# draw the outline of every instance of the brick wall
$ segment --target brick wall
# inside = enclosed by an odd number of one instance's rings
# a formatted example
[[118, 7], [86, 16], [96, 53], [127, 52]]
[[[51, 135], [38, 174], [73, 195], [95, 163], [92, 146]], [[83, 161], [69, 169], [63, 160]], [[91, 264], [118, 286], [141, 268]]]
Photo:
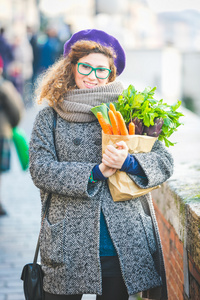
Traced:
[[184, 299], [189, 299], [200, 300], [200, 269], [195, 264], [192, 258], [189, 254], [189, 277], [190, 287], [189, 285], [190, 291], [190, 298], [186, 298]]
[[183, 242], [179, 238], [174, 228], [164, 217], [156, 204], [154, 203], [160, 234], [162, 243], [165, 263], [168, 291], [169, 300], [200, 300], [200, 270], [193, 260], [189, 253], [184, 249]]

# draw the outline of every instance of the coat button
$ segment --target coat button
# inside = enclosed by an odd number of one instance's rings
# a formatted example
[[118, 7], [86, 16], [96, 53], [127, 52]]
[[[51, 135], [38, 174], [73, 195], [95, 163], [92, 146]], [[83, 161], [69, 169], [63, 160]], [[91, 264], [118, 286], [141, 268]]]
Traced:
[[96, 139], [94, 143], [95, 145], [100, 146], [102, 142], [102, 140], [100, 139]]
[[73, 140], [73, 143], [77, 146], [81, 144], [81, 139], [79, 138], [77, 138]]

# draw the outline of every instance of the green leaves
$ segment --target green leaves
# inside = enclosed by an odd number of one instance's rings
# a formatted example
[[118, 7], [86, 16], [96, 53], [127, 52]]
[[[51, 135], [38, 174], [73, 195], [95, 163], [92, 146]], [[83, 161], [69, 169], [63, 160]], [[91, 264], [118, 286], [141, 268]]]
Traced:
[[133, 85], [129, 85], [129, 87], [123, 91], [122, 95], [120, 95], [116, 104], [116, 109], [120, 111], [126, 123], [128, 123], [136, 117], [141, 120], [145, 127], [154, 126], [154, 122], [156, 118], [162, 118], [164, 122], [163, 121], [162, 131], [159, 136], [158, 139], [165, 142], [165, 144], [167, 147], [175, 145], [167, 139], [173, 134], [177, 129], [182, 123], [179, 122], [179, 118], [184, 115], [176, 110], [181, 106], [181, 101], [177, 101], [174, 105], [168, 105], [167, 103], [163, 103], [163, 99], [159, 100], [159, 101], [154, 98], [156, 87], [152, 88], [149, 87], [145, 88], [143, 92], [137, 92]]

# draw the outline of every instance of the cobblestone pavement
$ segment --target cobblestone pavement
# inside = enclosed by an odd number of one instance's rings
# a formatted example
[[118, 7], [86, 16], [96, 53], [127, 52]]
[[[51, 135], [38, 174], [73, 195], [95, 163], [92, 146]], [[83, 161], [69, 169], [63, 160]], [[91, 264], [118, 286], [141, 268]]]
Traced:
[[[2, 178], [2, 202], [7, 212], [7, 216], [0, 217], [0, 300], [24, 300], [23, 289], [23, 283], [20, 279], [22, 268], [27, 263], [32, 262], [40, 226], [40, 208], [39, 191], [33, 184], [29, 173], [22, 171], [18, 159], [14, 146], [12, 152], [12, 167], [10, 172], [3, 175]], [[25, 117], [20, 125], [25, 131], [29, 139], [34, 118], [37, 111], [34, 107], [27, 110]], [[95, 295], [84, 295], [82, 300], [95, 300]], [[129, 300], [137, 299], [132, 296]]]

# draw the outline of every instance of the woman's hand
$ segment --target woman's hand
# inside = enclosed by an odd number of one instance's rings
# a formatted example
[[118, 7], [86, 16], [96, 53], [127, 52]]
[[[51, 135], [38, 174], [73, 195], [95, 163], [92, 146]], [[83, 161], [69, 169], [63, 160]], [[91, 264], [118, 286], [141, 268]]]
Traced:
[[99, 168], [104, 177], [108, 177], [107, 178], [114, 174], [116, 171], [116, 169], [112, 168], [109, 167], [102, 163], [99, 165]]
[[102, 163], [108, 167], [116, 169], [121, 169], [122, 166], [124, 162], [127, 157], [128, 153], [128, 147], [124, 141], [119, 141], [121, 142], [116, 143], [117, 148], [111, 145], [108, 145], [106, 149], [104, 155], [103, 153]]

